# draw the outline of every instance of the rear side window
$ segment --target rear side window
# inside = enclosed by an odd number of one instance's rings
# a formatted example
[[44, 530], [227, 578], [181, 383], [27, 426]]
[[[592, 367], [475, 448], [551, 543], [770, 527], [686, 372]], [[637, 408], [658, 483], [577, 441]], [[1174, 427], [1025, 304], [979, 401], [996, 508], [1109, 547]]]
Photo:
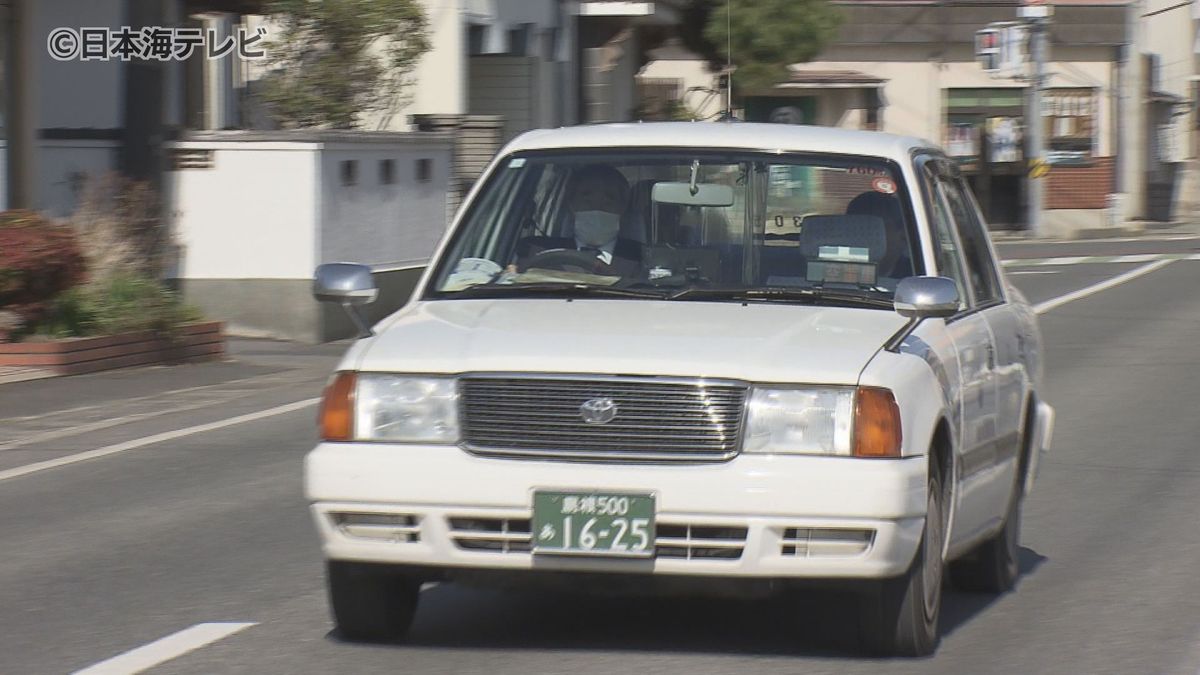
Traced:
[[965, 307], [969, 297], [966, 282], [966, 275], [963, 269], [962, 256], [954, 232], [953, 220], [948, 206], [939, 185], [939, 181], [927, 163], [922, 172], [922, 175], [929, 198], [931, 227], [934, 237], [933, 248], [939, 275], [953, 279], [957, 285], [960, 301], [960, 307]]
[[942, 177], [939, 182], [954, 220], [962, 246], [967, 272], [973, 288], [977, 304], [988, 304], [1002, 299], [998, 274], [989, 248], [983, 223], [967, 194], [961, 180]]

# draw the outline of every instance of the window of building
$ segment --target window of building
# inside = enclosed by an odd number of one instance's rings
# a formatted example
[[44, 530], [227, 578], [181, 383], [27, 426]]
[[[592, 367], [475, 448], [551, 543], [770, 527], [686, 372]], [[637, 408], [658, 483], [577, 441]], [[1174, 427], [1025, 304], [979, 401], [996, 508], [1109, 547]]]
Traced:
[[381, 185], [390, 185], [395, 183], [395, 163], [393, 159], [385, 159], [379, 161], [379, 181]]
[[508, 46], [507, 47], [507, 54], [514, 56], [527, 56], [529, 53], [530, 36], [532, 32], [533, 23], [523, 23], [507, 31]]
[[342, 186], [352, 186], [357, 184], [358, 178], [358, 164], [357, 160], [344, 160], [339, 163], [339, 170]]
[[416, 159], [415, 172], [417, 182], [428, 182], [432, 180], [432, 160], [428, 158]]
[[1043, 118], [1047, 143], [1047, 158], [1050, 163], [1063, 164], [1087, 162], [1093, 156], [1096, 140], [1098, 97], [1094, 88], [1053, 88], [1043, 93]]
[[468, 55], [480, 55], [485, 53], [487, 36], [488, 26], [484, 25], [473, 24], [468, 26], [468, 33], [467, 37], [468, 45]]

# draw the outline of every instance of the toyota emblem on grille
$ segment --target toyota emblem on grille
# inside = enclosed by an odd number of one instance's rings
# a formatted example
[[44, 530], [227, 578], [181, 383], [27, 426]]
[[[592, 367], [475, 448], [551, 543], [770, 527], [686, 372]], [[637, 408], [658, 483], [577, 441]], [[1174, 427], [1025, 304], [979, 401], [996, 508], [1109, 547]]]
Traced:
[[605, 424], [611, 421], [615, 418], [618, 411], [617, 405], [613, 399], [605, 397], [589, 399], [580, 405], [580, 415], [584, 422], [590, 424]]

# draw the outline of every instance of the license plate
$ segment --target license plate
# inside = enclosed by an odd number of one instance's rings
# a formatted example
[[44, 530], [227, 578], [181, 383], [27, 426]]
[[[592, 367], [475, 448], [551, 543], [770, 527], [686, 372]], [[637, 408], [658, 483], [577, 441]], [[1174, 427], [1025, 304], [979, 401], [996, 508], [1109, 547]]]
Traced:
[[535, 491], [533, 497], [532, 535], [534, 553], [551, 554], [640, 557], [651, 557], [654, 552], [655, 530], [655, 502], [653, 494], [638, 493], [550, 491]]

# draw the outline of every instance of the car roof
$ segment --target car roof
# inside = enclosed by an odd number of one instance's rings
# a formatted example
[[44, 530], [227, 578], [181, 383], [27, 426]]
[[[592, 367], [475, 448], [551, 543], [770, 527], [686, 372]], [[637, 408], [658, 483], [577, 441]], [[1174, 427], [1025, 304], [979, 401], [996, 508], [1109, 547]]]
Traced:
[[900, 162], [910, 157], [912, 149], [937, 148], [935, 144], [922, 139], [879, 132], [813, 126], [770, 123], [724, 122], [648, 122], [595, 124], [529, 131], [517, 137], [506, 146], [502, 154], [524, 151], [575, 148], [666, 147], [845, 154], [888, 158]]

